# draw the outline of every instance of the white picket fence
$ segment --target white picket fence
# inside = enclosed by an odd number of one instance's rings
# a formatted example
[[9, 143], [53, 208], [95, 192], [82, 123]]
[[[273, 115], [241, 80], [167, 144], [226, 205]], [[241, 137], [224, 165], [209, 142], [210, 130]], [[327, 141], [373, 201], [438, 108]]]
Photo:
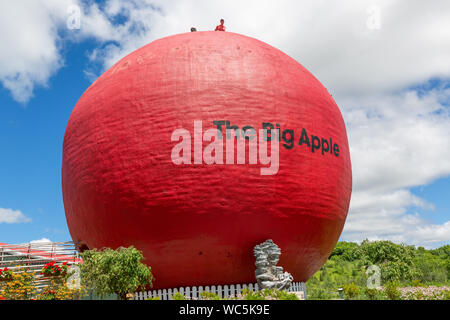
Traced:
[[[189, 287], [176, 289], [172, 289], [156, 290], [145, 292], [139, 292], [134, 295], [134, 300], [145, 300], [149, 298], [154, 298], [158, 297], [162, 300], [172, 300], [173, 295], [178, 292], [186, 297], [187, 300], [201, 300], [201, 292], [210, 292], [216, 294], [221, 298], [230, 298], [238, 296], [243, 290], [248, 289], [252, 291], [258, 291], [258, 285], [256, 284], [243, 285], [237, 284], [238, 285], [211, 286], [201, 287], [203, 286], [195, 287]], [[297, 283], [293, 283], [288, 292], [303, 292], [306, 300], [306, 284], [298, 282]]]

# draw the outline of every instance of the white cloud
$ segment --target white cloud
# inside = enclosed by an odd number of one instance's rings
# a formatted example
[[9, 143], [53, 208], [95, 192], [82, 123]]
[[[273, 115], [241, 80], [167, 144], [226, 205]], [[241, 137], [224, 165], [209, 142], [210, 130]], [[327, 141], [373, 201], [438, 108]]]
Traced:
[[346, 106], [344, 116], [347, 121], [352, 158], [354, 181], [354, 189], [349, 216], [344, 231], [344, 239], [351, 240], [368, 238], [373, 239], [381, 238], [416, 244], [426, 244], [450, 242], [449, 222], [439, 225], [435, 225], [421, 218], [415, 209], [433, 211], [433, 205], [413, 195], [408, 189], [412, 187], [431, 184], [436, 179], [450, 176], [450, 110], [440, 102], [450, 99], [450, 90], [440, 86], [420, 96], [417, 91], [410, 90], [397, 94], [360, 97], [351, 99], [343, 99], [342, 103]]
[[[221, 16], [225, 18], [230, 31], [245, 34], [262, 40], [279, 48], [294, 57], [316, 75], [337, 96], [387, 92], [425, 81], [432, 77], [450, 77], [450, 42], [443, 40], [450, 38], [450, 2], [443, 0], [428, 2], [416, 0], [401, 0], [394, 2], [387, 0], [350, 0], [335, 2], [320, 0], [307, 0], [303, 1], [285, 0], [276, 1], [266, 0], [229, 1], [205, 0], [190, 1], [180, 0], [165, 1], [159, 0], [108, 0], [100, 7], [96, 2], [75, 0], [23, 0], [19, 2], [3, 1], [0, 5], [0, 27], [10, 32], [1, 32], [0, 41], [5, 45], [0, 54], [0, 80], [12, 93], [16, 100], [24, 102], [30, 98], [35, 86], [45, 86], [50, 78], [63, 64], [59, 44], [62, 39], [76, 41], [90, 37], [98, 39], [100, 46], [90, 54], [93, 60], [102, 62], [106, 69], [120, 58], [147, 43], [158, 38], [188, 31], [192, 25], [201, 30], [212, 30]], [[64, 29], [69, 16], [67, 10], [73, 3], [82, 6], [81, 31], [72, 31]], [[382, 23], [380, 30], [370, 30], [366, 25], [370, 17], [367, 9], [373, 5], [380, 6]]]
[[[101, 46], [92, 52], [91, 57], [109, 67], [120, 58], [147, 43], [158, 38], [188, 31], [192, 25], [201, 30], [212, 30], [221, 16], [226, 19], [229, 30], [258, 38], [281, 49], [301, 62], [338, 96], [386, 92], [425, 81], [432, 77], [450, 77], [450, 42], [443, 40], [450, 38], [450, 2], [443, 0], [428, 2], [416, 0], [401, 0], [394, 2], [387, 0], [350, 0], [335, 2], [321, 0], [289, 1], [256, 0], [238, 1], [199, 0], [195, 1], [175, 0], [170, 1], [154, 0], [108, 0], [100, 7], [96, 2], [75, 0], [23, 0], [19, 2], [5, 1], [0, 3], [0, 26], [3, 31], [0, 35], [1, 44], [5, 44], [0, 52], [0, 80], [12, 93], [16, 100], [26, 102], [31, 96], [35, 86], [45, 86], [50, 78], [63, 64], [59, 44], [62, 39], [76, 41], [90, 37], [97, 39]], [[81, 31], [73, 31], [65, 29], [69, 17], [68, 8], [74, 4], [82, 6]], [[382, 23], [380, 30], [370, 30], [366, 24], [370, 17], [367, 9], [373, 5], [380, 6]]]
[[[117, 41], [116, 47], [103, 50], [102, 60], [107, 68], [120, 58], [147, 43], [158, 38], [188, 31], [192, 25], [201, 30], [213, 30], [220, 17], [224, 17], [230, 31], [245, 34], [262, 40], [288, 53], [304, 65], [329, 87], [331, 92], [341, 95], [376, 93], [401, 89], [409, 85], [425, 81], [432, 77], [450, 77], [450, 42], [443, 40], [450, 38], [450, 2], [443, 0], [430, 2], [403, 0], [394, 2], [387, 0], [352, 0], [340, 1], [308, 0], [304, 1], [282, 0], [275, 2], [271, 0], [223, 1], [200, 0], [194, 1], [175, 0], [171, 1], [153, 0], [135, 0], [131, 1], [109, 0], [106, 5], [102, 16], [110, 21], [119, 13], [129, 18], [125, 24], [110, 28], [103, 28], [102, 38]], [[366, 26], [370, 15], [367, 9], [373, 5], [380, 6], [382, 23], [380, 30], [371, 30]]]
[[[19, 1], [0, 1], [0, 41], [2, 49], [0, 51], [0, 83], [8, 90], [17, 102], [26, 103], [32, 98], [36, 87], [48, 87], [49, 80], [65, 64], [61, 51], [65, 41], [72, 41], [76, 42], [90, 37], [102, 42], [116, 41], [121, 42], [128, 38], [137, 38], [133, 34], [136, 30], [137, 20], [130, 21], [124, 26], [114, 26], [108, 18], [113, 18], [104, 14], [94, 2], [83, 2], [79, 0], [23, 0]], [[82, 14], [80, 18], [81, 30], [69, 30], [66, 25], [73, 14], [69, 9], [75, 5], [79, 6]], [[104, 56], [109, 57], [118, 50], [106, 50]], [[134, 6], [122, 1], [121, 9]], [[108, 5], [108, 12], [114, 13], [114, 4]], [[138, 18], [133, 12], [133, 18]]]
[[46, 238], [43, 238], [39, 240], [33, 240], [29, 242], [32, 244], [45, 244], [52, 243], [52, 241]]
[[418, 226], [417, 228], [410, 232], [409, 236], [413, 239], [417, 239], [415, 243], [420, 243], [433, 244], [437, 242], [444, 242], [448, 243], [450, 236], [450, 221], [449, 221], [441, 225], [433, 225], [429, 224], [422, 226]]
[[449, 108], [442, 105], [438, 102], [444, 97], [450, 98], [450, 89], [445, 90], [432, 90], [420, 98], [415, 90], [393, 95], [386, 95], [354, 100], [342, 100], [346, 108], [344, 114], [348, 127], [354, 174], [357, 178], [354, 186], [357, 191], [374, 190], [388, 192], [401, 188], [417, 186], [427, 184], [440, 177], [450, 176], [450, 115]]
[[21, 211], [17, 210], [8, 209], [0, 208], [0, 224], [2, 223], [11, 224], [24, 223], [31, 222], [31, 219], [25, 216]]
[[10, 91], [14, 99], [24, 104], [32, 97], [35, 86], [46, 86], [49, 78], [62, 66], [62, 61], [57, 44], [57, 32], [53, 12], [58, 12], [68, 1], [45, 0], [41, 1], [29, 0], [20, 1], [0, 1], [0, 41], [2, 49], [0, 51], [0, 80], [4, 87]]
[[[446, 0], [427, 1], [415, 0], [356, 0], [336, 1], [314, 0], [254, 0], [238, 1], [198, 0], [194, 1], [176, 0], [108, 0], [101, 6], [93, 2], [83, 2], [83, 13], [80, 31], [57, 32], [66, 24], [68, 5], [81, 2], [77, 0], [23, 0], [0, 2], [0, 30], [15, 30], [0, 33], [0, 42], [7, 44], [0, 52], [0, 80], [17, 101], [25, 102], [31, 97], [35, 86], [45, 86], [50, 78], [63, 64], [59, 46], [61, 39], [78, 41], [91, 37], [98, 41], [98, 46], [88, 54], [93, 65], [84, 72], [93, 81], [99, 71], [95, 63], [100, 63], [103, 71], [127, 54], [156, 39], [178, 33], [187, 32], [194, 26], [201, 30], [212, 30], [220, 18], [225, 18], [228, 30], [260, 39], [280, 49], [293, 57], [311, 71], [332, 93], [344, 114], [348, 128], [354, 174], [354, 190], [348, 222], [343, 237], [356, 240], [380, 237], [412, 242], [450, 242], [449, 222], [441, 225], [436, 225], [420, 218], [419, 210], [432, 210], [432, 205], [412, 194], [410, 187], [430, 184], [437, 179], [450, 176], [450, 118], [449, 113], [450, 89], [440, 85], [422, 95], [408, 87], [425, 83], [431, 78], [450, 79], [450, 12], [450, 2]], [[373, 4], [380, 8], [381, 17], [379, 30], [368, 29], [369, 9]]]
[[[430, 248], [450, 242], [450, 221], [444, 223], [440, 225], [434, 224], [421, 218], [417, 213], [413, 213], [407, 214], [403, 208], [394, 208], [393, 211], [379, 210], [380, 211], [372, 210], [367, 212], [363, 215], [350, 214], [344, 231], [343, 239], [349, 241], [355, 241], [359, 242], [364, 239], [369, 239], [370, 241], [381, 240], [390, 240], [397, 243], [404, 243], [423, 246]], [[400, 209], [402, 213], [395, 213], [395, 209]], [[386, 209], [392, 209], [387, 206]]]

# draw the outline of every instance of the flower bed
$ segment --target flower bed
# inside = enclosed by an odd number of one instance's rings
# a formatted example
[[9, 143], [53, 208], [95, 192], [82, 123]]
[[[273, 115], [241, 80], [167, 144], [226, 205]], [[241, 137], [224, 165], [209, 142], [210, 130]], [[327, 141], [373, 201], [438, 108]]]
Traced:
[[[1, 282], [0, 287], [0, 297], [7, 300], [28, 300], [32, 298], [35, 294], [34, 279], [34, 273], [28, 272], [26, 268], [21, 267], [14, 269], [14, 272], [10, 271], [11, 277], [10, 279]], [[5, 271], [3, 268], [2, 275]]]

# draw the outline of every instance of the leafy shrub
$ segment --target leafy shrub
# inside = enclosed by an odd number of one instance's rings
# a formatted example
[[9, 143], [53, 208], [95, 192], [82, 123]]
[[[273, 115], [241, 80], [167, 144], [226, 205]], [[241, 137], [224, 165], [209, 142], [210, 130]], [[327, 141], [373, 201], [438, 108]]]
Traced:
[[444, 290], [443, 296], [443, 300], [450, 300], [450, 290], [446, 290], [445, 292]]
[[261, 291], [251, 291], [248, 289], [246, 289], [242, 291], [243, 297], [244, 295], [244, 300], [299, 300], [298, 296], [294, 293], [290, 293], [284, 290], [270, 289], [265, 289]]
[[350, 283], [343, 286], [343, 290], [345, 297], [349, 299], [353, 299], [357, 297], [358, 296], [360, 292], [360, 288], [355, 284], [354, 283]]
[[368, 300], [379, 300], [381, 299], [379, 290], [378, 290], [374, 288], [373, 289], [365, 287], [364, 292], [365, 298], [366, 296]]
[[355, 256], [358, 257], [364, 266], [376, 265], [380, 267], [383, 281], [386, 282], [393, 281], [410, 280], [419, 276], [420, 276], [420, 271], [415, 267], [413, 262], [415, 255], [414, 247], [403, 245], [404, 244], [398, 245], [390, 241], [378, 241], [370, 242], [365, 239], [355, 252]]
[[298, 296], [297, 295], [293, 293], [289, 293], [289, 292], [282, 290], [284, 291], [277, 291], [276, 296], [278, 299], [279, 300], [299, 300]]
[[185, 296], [178, 292], [176, 292], [172, 297], [173, 300], [186, 300]]
[[153, 277], [151, 272], [151, 268], [142, 263], [143, 259], [142, 252], [133, 247], [127, 248], [120, 248], [116, 250], [106, 249], [101, 251], [93, 250], [83, 252], [81, 255], [83, 262], [80, 266], [82, 283], [86, 288], [94, 290], [100, 297], [115, 293], [120, 300], [127, 300], [127, 294], [136, 292], [139, 287], [152, 286]]
[[357, 247], [358, 249], [358, 244], [356, 243], [341, 241], [343, 242], [338, 242], [338, 243], [331, 254], [329, 258], [332, 259], [336, 260], [337, 259], [341, 259], [347, 261], [351, 261], [355, 260], [355, 255]]
[[266, 300], [265, 297], [261, 291], [252, 291], [248, 289], [246, 289], [242, 291], [243, 297], [244, 295], [244, 300]]
[[311, 287], [309, 288], [308, 289], [308, 299], [311, 300], [329, 300], [337, 297], [337, 295], [334, 295], [329, 291], [325, 289], [318, 287]]
[[399, 284], [400, 286], [399, 282], [395, 281], [391, 281], [387, 283], [384, 288], [384, 292], [388, 299], [393, 300], [401, 300], [401, 293], [399, 289], [398, 291]]
[[207, 291], [203, 291], [200, 295], [203, 300], [220, 300], [220, 297], [216, 294], [215, 294]]

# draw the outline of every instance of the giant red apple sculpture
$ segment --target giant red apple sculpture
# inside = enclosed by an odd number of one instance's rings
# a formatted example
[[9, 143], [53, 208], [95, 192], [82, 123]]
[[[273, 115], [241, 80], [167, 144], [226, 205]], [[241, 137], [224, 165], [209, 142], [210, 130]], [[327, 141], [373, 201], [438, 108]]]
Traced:
[[[306, 281], [325, 262], [340, 236], [347, 216], [352, 186], [351, 164], [345, 125], [336, 103], [319, 81], [297, 62], [280, 51], [255, 39], [233, 33], [199, 32], [178, 35], [155, 41], [124, 58], [105, 73], [83, 94], [70, 117], [64, 141], [62, 176], [63, 197], [68, 225], [73, 240], [86, 248], [134, 246], [142, 251], [155, 276], [155, 288], [255, 282], [253, 246], [271, 238], [282, 250], [280, 265], [294, 276], [295, 281]], [[237, 142], [230, 153], [237, 152], [238, 140], [226, 135], [227, 129], [245, 141], [246, 155], [231, 156], [226, 142]], [[262, 157], [262, 142], [267, 140], [266, 156], [275, 155], [276, 144], [279, 140], [279, 159]], [[217, 148], [209, 148], [213, 141], [222, 143], [223, 153]], [[265, 133], [264, 140], [259, 133]]]

